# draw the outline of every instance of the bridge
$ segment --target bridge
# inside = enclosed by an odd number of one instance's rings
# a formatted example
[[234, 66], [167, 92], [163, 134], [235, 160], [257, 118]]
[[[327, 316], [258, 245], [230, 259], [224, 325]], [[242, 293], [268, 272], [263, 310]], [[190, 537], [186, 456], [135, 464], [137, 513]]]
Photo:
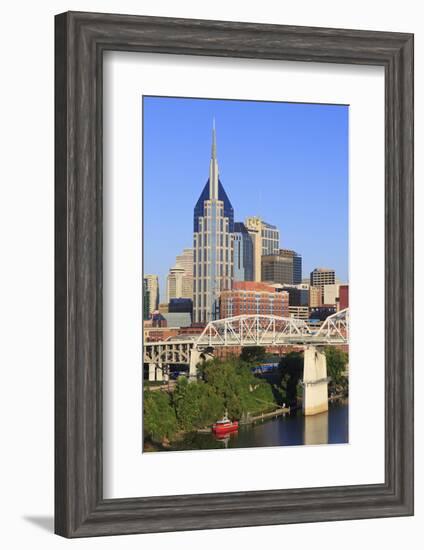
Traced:
[[[144, 343], [144, 363], [149, 364], [149, 380], [162, 380], [168, 366], [174, 364], [187, 364], [189, 368], [189, 377], [195, 378], [198, 364], [212, 358], [214, 350], [221, 347], [242, 347], [257, 346], [270, 347], [299, 346], [305, 348], [304, 361], [304, 405], [311, 415], [322, 411], [324, 391], [325, 393], [325, 405], [328, 409], [326, 392], [328, 382], [325, 355], [317, 348], [332, 345], [347, 345], [349, 338], [349, 309], [345, 309], [328, 317], [320, 327], [315, 329], [302, 320], [271, 315], [244, 315], [217, 320], [209, 322], [200, 335], [183, 335], [162, 341]], [[306, 395], [312, 398], [307, 400]]]

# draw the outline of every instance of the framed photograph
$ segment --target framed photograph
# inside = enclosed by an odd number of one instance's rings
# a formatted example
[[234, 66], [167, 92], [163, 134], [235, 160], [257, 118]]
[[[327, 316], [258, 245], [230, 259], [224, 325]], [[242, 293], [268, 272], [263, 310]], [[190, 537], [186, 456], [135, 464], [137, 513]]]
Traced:
[[78, 537], [413, 515], [413, 34], [284, 26], [245, 23], [70, 12], [56, 16], [55, 161], [56, 302], [55, 317], [55, 531], [64, 537]]

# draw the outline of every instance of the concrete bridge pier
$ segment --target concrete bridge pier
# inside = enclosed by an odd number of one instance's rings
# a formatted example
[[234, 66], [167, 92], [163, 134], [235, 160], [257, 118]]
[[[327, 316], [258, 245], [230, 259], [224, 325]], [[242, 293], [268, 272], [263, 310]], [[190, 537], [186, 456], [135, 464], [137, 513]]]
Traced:
[[304, 445], [328, 444], [329, 437], [328, 428], [328, 411], [320, 414], [312, 415], [305, 416], [304, 423]]
[[156, 365], [153, 363], [149, 363], [149, 373], [148, 380], [151, 382], [156, 380]]
[[197, 377], [197, 365], [213, 359], [213, 353], [210, 351], [199, 351], [194, 348], [190, 350], [189, 374], [189, 379], [194, 381]]
[[156, 366], [156, 381], [163, 381], [163, 367], [162, 363], [158, 363]]
[[306, 416], [313, 415], [328, 411], [328, 383], [326, 359], [325, 354], [317, 349], [315, 346], [306, 346], [304, 353], [303, 386], [303, 411]]
[[201, 352], [193, 348], [190, 351], [189, 373], [189, 379], [192, 380], [196, 379], [197, 375], [197, 364], [202, 360], [201, 356]]
[[163, 379], [163, 367], [162, 363], [154, 364], [156, 363], [149, 363], [149, 381], [162, 381]]

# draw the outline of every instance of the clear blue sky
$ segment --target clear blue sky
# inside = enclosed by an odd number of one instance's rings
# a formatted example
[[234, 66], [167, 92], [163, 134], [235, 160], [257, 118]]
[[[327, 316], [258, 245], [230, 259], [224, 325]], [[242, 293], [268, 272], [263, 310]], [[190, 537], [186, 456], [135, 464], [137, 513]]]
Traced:
[[215, 117], [217, 136], [217, 154], [221, 181], [233, 205], [236, 221], [243, 221], [247, 216], [256, 215], [280, 228], [280, 247], [296, 250], [303, 257], [303, 277], [307, 277], [315, 267], [330, 267], [336, 269], [336, 276], [347, 282], [348, 277], [348, 106], [223, 100], [168, 98], [144, 96], [143, 100], [144, 140], [144, 272], [158, 274], [160, 278], [161, 300], [165, 298], [165, 281], [169, 268], [175, 265], [175, 257], [185, 248], [192, 246], [193, 208], [208, 178], [212, 122]]

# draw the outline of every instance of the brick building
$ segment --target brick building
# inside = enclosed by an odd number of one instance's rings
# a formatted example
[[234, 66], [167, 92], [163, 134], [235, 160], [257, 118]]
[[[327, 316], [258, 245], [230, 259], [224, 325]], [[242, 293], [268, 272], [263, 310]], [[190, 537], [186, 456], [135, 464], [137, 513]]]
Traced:
[[345, 309], [349, 307], [349, 285], [340, 285], [339, 292], [339, 310], [341, 310]]
[[286, 291], [276, 292], [276, 289], [264, 283], [248, 281], [234, 282], [232, 290], [227, 290], [220, 293], [220, 319], [230, 317], [249, 314], [274, 315], [284, 317], [289, 317], [289, 297]]

